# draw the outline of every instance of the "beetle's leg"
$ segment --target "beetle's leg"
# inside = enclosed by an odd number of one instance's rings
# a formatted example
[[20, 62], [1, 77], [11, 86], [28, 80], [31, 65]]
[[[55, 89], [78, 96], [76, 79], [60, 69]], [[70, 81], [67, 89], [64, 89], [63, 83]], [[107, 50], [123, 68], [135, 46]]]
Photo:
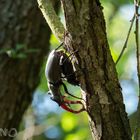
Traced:
[[[72, 76], [77, 72], [79, 71], [74, 71], [74, 72], [65, 76], [61, 76], [62, 79], [66, 80], [68, 78], [66, 77], [71, 77]], [[77, 85], [79, 85], [78, 82], [77, 80]]]
[[58, 50], [64, 43], [63, 41], [55, 50]]
[[79, 73], [77, 72], [81, 70], [76, 70], [78, 71], [74, 71], [74, 72], [70, 74], [65, 76], [61, 76], [61, 78], [65, 78], [70, 77], [76, 73]]
[[78, 99], [83, 100], [82, 98], [75, 96], [69, 93], [67, 88], [65, 84], [62, 82], [62, 84], [66, 93], [71, 96]]
[[[78, 50], [76, 50], [70, 54], [63, 62], [63, 63], [60, 64], [63, 65], [74, 53], [78, 52]], [[71, 60], [70, 59], [70, 61], [71, 61]]]
[[[85, 111], [85, 109], [83, 103], [80, 101], [73, 101], [64, 99], [64, 103], [60, 105], [62, 108], [72, 113], [78, 114], [79, 113], [83, 111]], [[71, 104], [81, 104], [82, 106], [82, 108], [78, 110], [74, 110], [67, 106], [66, 104], [70, 105]], [[64, 96], [63, 96], [64, 98], [66, 97]]]

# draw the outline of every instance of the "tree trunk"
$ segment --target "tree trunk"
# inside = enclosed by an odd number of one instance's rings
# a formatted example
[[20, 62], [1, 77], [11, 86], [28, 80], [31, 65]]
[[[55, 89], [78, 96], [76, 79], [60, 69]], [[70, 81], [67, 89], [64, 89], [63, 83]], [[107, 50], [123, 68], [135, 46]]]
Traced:
[[[39, 8], [38, 10], [37, 2], [33, 0], [2, 0], [0, 3], [0, 62], [0, 113], [1, 111], [0, 118], [0, 128], [4, 129], [6, 128], [9, 132], [13, 128], [18, 129], [22, 116], [24, 112], [32, 101], [33, 92], [37, 86], [39, 82], [40, 69], [44, 59], [48, 50], [50, 35], [50, 30], [46, 24], [44, 19], [41, 14]], [[12, 138], [10, 137], [2, 137], [0, 134], [0, 139], [5, 139], [7, 140]]]
[[69, 52], [73, 52], [75, 50], [79, 50], [75, 55], [78, 64], [75, 63], [76, 70], [80, 69], [82, 74], [79, 79], [81, 84], [82, 92], [83, 90], [83, 95], [86, 100], [85, 106], [89, 116], [90, 125], [93, 137], [93, 139], [98, 140], [131, 140], [131, 133], [128, 118], [125, 109], [122, 96], [121, 89], [117, 76], [115, 65], [112, 59], [107, 40], [106, 30], [105, 23], [102, 11], [103, 8], [98, 0], [79, 0], [81, 1], [73, 0], [61, 0], [63, 5], [65, 16], [67, 32], [65, 38], [65, 45]]

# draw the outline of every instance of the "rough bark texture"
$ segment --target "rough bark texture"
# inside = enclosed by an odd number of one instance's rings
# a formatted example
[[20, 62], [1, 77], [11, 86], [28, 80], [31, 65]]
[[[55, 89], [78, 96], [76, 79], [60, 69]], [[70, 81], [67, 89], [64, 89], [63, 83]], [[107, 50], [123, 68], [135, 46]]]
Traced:
[[86, 100], [86, 105], [87, 111], [89, 115], [90, 125], [93, 137], [93, 139], [98, 140], [131, 140], [131, 133], [129, 123], [123, 102], [123, 100], [120, 85], [118, 81], [117, 75], [114, 63], [112, 59], [107, 40], [105, 23], [103, 15], [102, 10], [103, 9], [98, 0], [61, 0], [64, 8], [65, 17], [66, 21], [67, 33], [65, 37], [65, 41], [66, 47], [68, 51], [72, 52], [77, 49], [80, 50], [75, 54], [78, 64], [76, 64], [76, 70], [81, 69], [82, 74], [80, 78], [79, 78], [83, 92], [83, 95]]
[[[46, 54], [48, 50], [50, 35], [50, 29], [46, 25], [45, 21], [39, 9], [36, 1], [32, 0], [1, 0], [0, 3], [0, 62], [0, 119], [0, 128], [7, 128], [9, 131], [12, 127], [17, 129], [20, 123], [23, 114], [26, 109], [31, 102], [33, 93], [39, 82], [39, 78], [40, 68]], [[12, 139], [9, 137], [4, 137], [0, 136], [1, 140], [7, 139], [5, 140]], [[21, 49], [17, 50], [17, 46], [26, 46]], [[22, 59], [18, 57], [23, 57], [23, 54], [28, 56]], [[37, 51], [31, 51], [31, 49], [37, 49]], [[16, 51], [15, 55], [10, 54], [10, 52], [15, 53]]]

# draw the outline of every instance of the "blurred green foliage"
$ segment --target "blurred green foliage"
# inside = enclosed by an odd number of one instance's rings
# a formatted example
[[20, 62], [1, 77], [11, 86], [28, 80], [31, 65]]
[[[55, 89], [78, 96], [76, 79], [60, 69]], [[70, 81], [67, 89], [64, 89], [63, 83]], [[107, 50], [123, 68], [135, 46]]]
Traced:
[[[39, 86], [35, 94], [32, 106], [33, 110], [29, 114], [25, 114], [24, 118], [24, 123], [25, 129], [27, 126], [25, 125], [29, 120], [27, 116], [29, 115], [33, 116], [34, 120], [33, 124], [36, 126], [40, 125], [45, 126], [43, 130], [32, 138], [35, 140], [87, 140], [91, 140], [91, 136], [88, 121], [87, 114], [84, 112], [77, 115], [67, 112], [63, 110], [52, 101], [50, 101], [49, 96], [45, 94], [48, 90], [47, 86], [47, 82], [44, 73], [45, 65], [47, 57], [42, 68], [41, 75], [41, 81]], [[116, 61], [120, 53], [126, 38], [128, 30], [130, 25], [130, 21], [133, 15], [133, 11], [132, 7], [133, 1], [131, 0], [101, 0], [102, 5], [104, 8], [103, 12], [104, 12], [106, 23], [108, 40], [113, 59]], [[116, 66], [118, 74], [123, 90], [124, 95], [124, 99], [126, 106], [126, 108], [129, 114], [136, 110], [137, 98], [136, 93], [137, 95], [137, 84], [136, 69], [135, 48], [134, 29], [133, 29], [129, 40], [127, 49], [126, 49], [124, 54], [117, 66]], [[69, 91], [74, 94], [79, 95], [80, 91], [79, 88], [67, 84]], [[59, 44], [56, 38], [52, 34], [50, 42], [51, 44], [51, 49], [56, 48]], [[133, 101], [133, 105], [129, 103]], [[132, 107], [132, 111], [128, 110]], [[131, 100], [128, 100], [130, 96]], [[129, 85], [129, 90], [128, 88]]]
[[19, 59], [24, 59], [28, 57], [28, 54], [32, 53], [36, 53], [40, 50], [39, 49], [31, 48], [27, 48], [26, 44], [16, 44], [15, 48], [4, 48], [0, 49], [0, 55], [3, 54], [7, 54], [10, 58]]

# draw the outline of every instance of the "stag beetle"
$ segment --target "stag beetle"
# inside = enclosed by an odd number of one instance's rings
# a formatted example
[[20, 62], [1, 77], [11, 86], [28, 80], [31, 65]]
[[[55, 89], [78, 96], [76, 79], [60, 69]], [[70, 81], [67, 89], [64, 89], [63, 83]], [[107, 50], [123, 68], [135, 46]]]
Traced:
[[[49, 91], [48, 93], [51, 94], [51, 99], [56, 102], [57, 102], [59, 106], [60, 106], [64, 109], [70, 112], [75, 113], [79, 113], [85, 110], [83, 105], [81, 101], [77, 100], [78, 101], [74, 101], [66, 99], [66, 96], [62, 95], [60, 91], [60, 87], [63, 86], [66, 93], [71, 96], [75, 98], [82, 99], [82, 98], [77, 97], [69, 93], [66, 86], [63, 82], [64, 79], [68, 80], [66, 81], [73, 85], [79, 85], [79, 83], [76, 78], [75, 71], [74, 71], [72, 63], [68, 55], [62, 50], [58, 50], [63, 44], [63, 42], [60, 46], [53, 50], [51, 52], [48, 57], [47, 64], [46, 62], [45, 74], [47, 79]], [[67, 107], [71, 104], [81, 104], [83, 107], [79, 110], [73, 110], [69, 107]]]

